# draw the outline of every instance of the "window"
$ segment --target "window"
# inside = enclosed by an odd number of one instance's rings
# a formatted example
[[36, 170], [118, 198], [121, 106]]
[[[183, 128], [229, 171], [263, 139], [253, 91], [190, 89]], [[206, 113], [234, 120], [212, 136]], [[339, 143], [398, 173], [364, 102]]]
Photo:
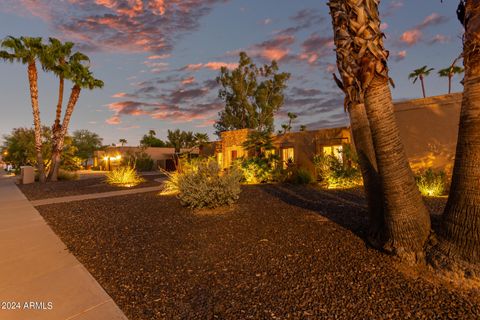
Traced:
[[289, 163], [293, 163], [294, 161], [294, 148], [283, 148], [282, 151], [282, 155], [283, 167], [286, 168]]
[[217, 162], [220, 168], [223, 168], [223, 153], [221, 152], [217, 154]]
[[334, 146], [324, 146], [323, 149], [323, 154], [326, 155], [330, 155], [336, 157], [339, 161], [343, 162], [343, 146], [341, 145], [336, 145]]
[[233, 161], [237, 159], [238, 157], [238, 155], [237, 150], [232, 150], [231, 153], [231, 161]]

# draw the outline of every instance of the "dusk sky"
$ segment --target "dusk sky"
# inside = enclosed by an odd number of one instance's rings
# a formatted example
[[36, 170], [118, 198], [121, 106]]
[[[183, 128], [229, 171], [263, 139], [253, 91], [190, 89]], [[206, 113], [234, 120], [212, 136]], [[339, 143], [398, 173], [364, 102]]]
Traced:
[[[102, 90], [83, 91], [72, 119], [70, 130], [87, 129], [98, 133], [107, 145], [121, 138], [128, 139], [128, 145], [136, 145], [143, 134], [153, 128], [160, 138], [165, 138], [167, 130], [176, 128], [208, 133], [211, 139], [216, 139], [212, 125], [223, 105], [217, 97], [219, 89], [215, 81], [221, 65], [234, 67], [240, 51], [246, 51], [258, 65], [277, 59], [281, 70], [292, 73], [286, 92], [286, 103], [276, 119], [277, 129], [286, 121], [286, 112], [293, 112], [299, 115], [295, 126], [305, 125], [310, 129], [348, 125], [348, 121], [343, 109], [343, 94], [335, 87], [331, 74], [336, 71], [331, 22], [326, 1], [302, 0], [32, 0], [0, 0], [0, 37], [13, 36], [51, 36], [78, 44], [75, 48], [90, 55], [94, 74], [106, 83]], [[394, 99], [418, 98], [421, 94], [420, 83], [412, 84], [407, 77], [413, 69], [426, 65], [436, 69], [426, 80], [427, 95], [445, 94], [447, 87], [447, 78], [438, 78], [437, 70], [448, 66], [461, 51], [461, 27], [456, 18], [455, 12], [458, 1], [422, 0], [382, 1], [381, 12], [387, 47], [391, 54], [389, 62], [390, 74], [396, 85], [392, 92]], [[13, 127], [32, 126], [26, 67], [21, 65], [0, 62], [0, 135], [8, 134]], [[51, 74], [47, 75], [39, 69], [39, 89], [42, 124], [52, 126], [58, 82]], [[460, 78], [456, 76], [453, 81], [453, 92], [461, 91]], [[68, 100], [70, 83], [65, 91]]]

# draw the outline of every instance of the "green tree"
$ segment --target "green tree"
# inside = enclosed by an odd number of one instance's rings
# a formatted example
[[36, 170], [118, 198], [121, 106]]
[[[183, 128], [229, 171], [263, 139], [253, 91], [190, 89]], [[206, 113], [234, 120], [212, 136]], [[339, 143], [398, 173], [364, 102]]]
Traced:
[[81, 130], [77, 130], [73, 132], [72, 137], [72, 142], [73, 146], [77, 149], [75, 155], [83, 161], [86, 168], [88, 159], [93, 157], [94, 151], [101, 149], [103, 139], [97, 134], [88, 130], [83, 129]]
[[282, 124], [283, 131], [283, 135], [284, 134], [291, 131], [292, 127], [292, 124], [294, 120], [298, 117], [297, 115], [291, 112], [288, 112], [287, 115], [289, 119], [287, 123], [286, 124]]
[[120, 140], [119, 138], [119, 143], [120, 143], [122, 147], [126, 144], [127, 144], [127, 140], [123, 138], [121, 138]]
[[261, 131], [253, 130], [248, 134], [247, 138], [243, 144], [243, 148], [252, 152], [256, 158], [263, 158], [265, 155], [265, 151], [273, 149], [273, 143], [272, 136], [271, 132], [265, 131]]
[[409, 79], [413, 79], [413, 83], [416, 83], [417, 80], [420, 79], [423, 97], [424, 98], [426, 98], [426, 93], [424, 81], [425, 77], [427, 77], [430, 73], [430, 72], [434, 70], [433, 68], [428, 68], [427, 66], [423, 66], [423, 67], [416, 69], [411, 73], [410, 73], [408, 77]]
[[185, 131], [178, 129], [174, 130], [168, 130], [167, 135], [168, 145], [174, 148], [176, 153], [180, 153], [181, 149], [190, 149], [196, 147], [200, 147], [206, 144], [209, 140], [208, 135], [201, 133], [195, 133], [195, 134], [191, 131]]
[[448, 79], [448, 94], [452, 93], [451, 92], [451, 87], [452, 79], [455, 74], [460, 74], [464, 72], [464, 68], [457, 66], [453, 65], [446, 68], [439, 70], [438, 73], [440, 77], [447, 77]]
[[38, 99], [38, 74], [36, 64], [37, 59], [43, 54], [44, 50], [41, 38], [23, 37], [17, 38], [9, 36], [0, 43], [0, 46], [6, 50], [0, 52], [0, 58], [10, 62], [19, 62], [27, 65], [31, 103], [33, 114], [35, 133], [35, 144], [37, 169], [38, 169], [40, 182], [45, 182], [46, 180], [42, 149], [42, 129]]
[[240, 52], [239, 66], [230, 72], [226, 67], [222, 67], [217, 81], [221, 86], [219, 92], [219, 96], [225, 103], [225, 109], [219, 112], [219, 118], [214, 125], [217, 135], [224, 131], [248, 128], [263, 131], [273, 132], [274, 128], [274, 115], [281, 108], [284, 103], [284, 96], [283, 92], [286, 87], [286, 83], [290, 76], [290, 73], [279, 73], [279, 69], [276, 61], [272, 61], [270, 65], [265, 65], [262, 67], [257, 67], [248, 56], [245, 52]]
[[61, 127], [61, 130], [55, 143], [55, 148], [52, 155], [52, 174], [49, 178], [53, 181], [56, 181], [60, 164], [61, 155], [63, 148], [65, 139], [72, 114], [77, 103], [82, 89], [87, 89], [92, 90], [96, 88], [102, 88], [104, 85], [103, 81], [95, 78], [89, 68], [89, 67], [84, 64], [90, 60], [83, 53], [75, 53], [63, 67], [62, 65], [63, 71], [62, 73], [66, 79], [70, 80], [73, 84], [70, 96], [67, 104], [65, 113]]
[[167, 143], [156, 137], [156, 132], [153, 130], [149, 130], [148, 134], [145, 134], [140, 141], [140, 145], [143, 147], [167, 147]]

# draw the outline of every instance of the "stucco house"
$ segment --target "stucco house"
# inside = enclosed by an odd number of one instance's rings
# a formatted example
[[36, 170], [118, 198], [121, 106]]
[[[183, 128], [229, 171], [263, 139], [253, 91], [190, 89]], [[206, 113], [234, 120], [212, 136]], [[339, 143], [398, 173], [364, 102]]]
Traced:
[[[437, 170], [444, 170], [447, 174], [451, 174], [455, 154], [462, 94], [458, 93], [452, 94], [398, 102], [394, 104], [395, 114], [401, 138], [405, 148], [411, 167], [415, 171], [431, 168]], [[342, 158], [342, 151], [345, 145], [353, 145], [350, 127], [335, 128], [296, 132], [276, 135], [272, 137], [274, 148], [272, 152], [278, 154], [283, 164], [290, 159], [298, 166], [304, 168], [314, 173], [313, 157], [318, 154], [330, 154]], [[201, 155], [210, 156], [215, 156], [221, 168], [228, 168], [235, 159], [249, 156], [247, 151], [242, 146], [248, 137], [249, 129], [221, 132], [221, 139], [207, 146], [202, 150]]]

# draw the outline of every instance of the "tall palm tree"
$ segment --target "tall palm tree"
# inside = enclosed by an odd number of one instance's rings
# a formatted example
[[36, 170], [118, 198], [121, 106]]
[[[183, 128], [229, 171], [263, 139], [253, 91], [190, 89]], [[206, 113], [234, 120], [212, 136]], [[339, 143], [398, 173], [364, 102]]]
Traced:
[[149, 130], [148, 134], [151, 138], [152, 137], [156, 136], [156, 134], [155, 130], [151, 129], [152, 130]]
[[19, 62], [27, 65], [29, 85], [35, 132], [35, 146], [37, 163], [37, 167], [39, 174], [39, 179], [42, 183], [46, 181], [42, 151], [42, 132], [39, 106], [38, 99], [38, 76], [36, 62], [39, 57], [42, 53], [44, 49], [41, 38], [23, 37], [17, 38], [9, 36], [2, 41], [0, 46], [6, 50], [0, 51], [0, 58], [10, 62]]
[[452, 93], [451, 92], [451, 87], [452, 79], [455, 74], [460, 74], [464, 72], [464, 68], [457, 66], [453, 65], [446, 68], [439, 70], [438, 73], [440, 77], [448, 77], [448, 94]]
[[126, 144], [127, 144], [127, 140], [123, 138], [121, 138], [120, 140], [119, 138], [119, 143], [120, 143], [122, 147]]
[[414, 83], [419, 79], [420, 79], [423, 97], [424, 98], [426, 98], [426, 93], [424, 81], [425, 77], [427, 77], [430, 73], [430, 72], [434, 70], [433, 68], [428, 68], [427, 66], [423, 66], [423, 67], [416, 69], [411, 73], [410, 73], [408, 77], [409, 79], [413, 79], [413, 83]]
[[68, 63], [64, 65], [64, 73], [65, 79], [72, 81], [73, 85], [64, 116], [56, 148], [53, 153], [52, 158], [53, 165], [51, 178], [52, 182], [57, 180], [58, 172], [60, 165], [61, 155], [64, 144], [64, 140], [68, 130], [69, 123], [75, 107], [77, 103], [82, 89], [87, 89], [92, 90], [96, 88], [102, 88], [104, 85], [103, 81], [95, 78], [89, 68], [83, 64], [89, 58], [85, 59], [86, 56], [81, 53], [74, 53]]
[[465, 69], [464, 86], [455, 160], [449, 196], [443, 215], [439, 235], [439, 242], [432, 255], [432, 260], [436, 265], [444, 267], [451, 267], [455, 270], [463, 270], [468, 277], [469, 274], [480, 277], [480, 167], [478, 163], [480, 159], [480, 55], [479, 51], [480, 45], [480, 0], [468, 0], [460, 3], [459, 12], [465, 12], [465, 17], [459, 16], [465, 28], [465, 33], [463, 39], [463, 61]]
[[374, 148], [376, 161], [384, 198], [384, 236], [385, 241], [383, 248], [409, 262], [424, 261], [424, 246], [430, 233], [430, 218], [417, 187], [402, 144], [395, 119], [392, 100], [389, 85], [387, 62], [388, 54], [383, 45], [383, 34], [380, 29], [380, 19], [378, 9], [378, 0], [331, 0], [327, 3], [330, 7], [337, 43], [337, 65], [341, 70], [344, 87], [348, 100], [354, 103], [364, 103], [370, 126], [371, 135]]

